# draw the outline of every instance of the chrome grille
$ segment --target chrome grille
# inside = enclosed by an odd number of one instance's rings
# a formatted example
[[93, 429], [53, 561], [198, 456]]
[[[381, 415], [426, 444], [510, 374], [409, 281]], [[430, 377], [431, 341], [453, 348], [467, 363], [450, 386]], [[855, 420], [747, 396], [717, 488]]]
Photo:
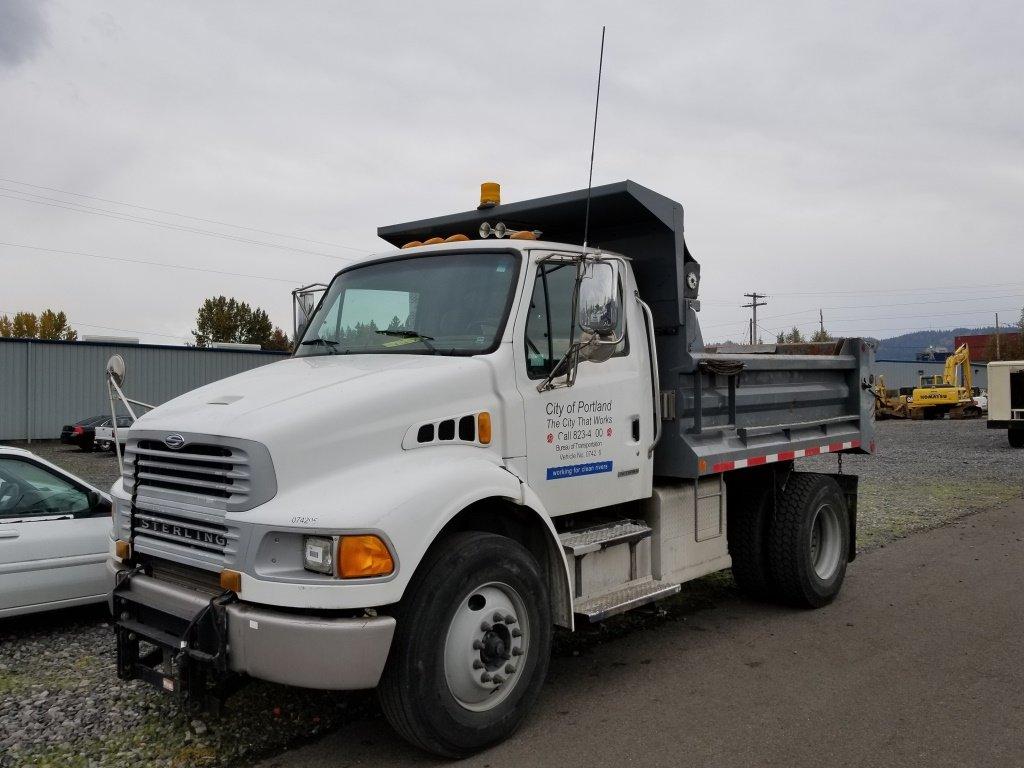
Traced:
[[133, 479], [138, 489], [149, 487], [173, 494], [219, 498], [235, 502], [245, 502], [251, 489], [248, 457], [245, 451], [232, 447], [215, 445], [191, 444], [176, 452], [156, 440], [139, 440], [133, 448]]

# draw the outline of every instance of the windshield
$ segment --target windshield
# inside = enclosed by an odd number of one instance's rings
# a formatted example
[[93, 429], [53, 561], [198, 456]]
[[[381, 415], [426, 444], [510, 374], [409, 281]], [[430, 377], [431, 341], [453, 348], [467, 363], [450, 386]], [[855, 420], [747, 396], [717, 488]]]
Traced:
[[336, 276], [295, 351], [297, 356], [361, 353], [387, 353], [470, 355], [492, 352], [500, 339], [512, 300], [518, 268], [518, 255], [502, 252], [463, 252], [420, 256], [371, 264], [346, 271]]

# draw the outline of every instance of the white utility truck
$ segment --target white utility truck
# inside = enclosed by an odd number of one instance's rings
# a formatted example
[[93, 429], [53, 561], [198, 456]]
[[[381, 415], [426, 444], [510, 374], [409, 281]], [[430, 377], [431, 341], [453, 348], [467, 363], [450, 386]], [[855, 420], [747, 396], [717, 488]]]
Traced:
[[[585, 190], [501, 206], [488, 184], [480, 209], [381, 228], [377, 233], [394, 248], [340, 270], [315, 305], [293, 357], [202, 387], [142, 415], [129, 431], [122, 479], [112, 487], [116, 508], [111, 565], [120, 677], [146, 679], [194, 704], [214, 703], [246, 676], [311, 688], [342, 690], [378, 688], [384, 712], [400, 735], [436, 755], [465, 756], [508, 737], [528, 714], [545, 679], [554, 626], [572, 629], [677, 593], [682, 583], [730, 567], [745, 591], [800, 606], [821, 607], [836, 597], [855, 552], [857, 478], [842, 475], [797, 472], [796, 458], [829, 452], [873, 452], [873, 346], [856, 338], [818, 345], [705, 348], [698, 322], [700, 269], [684, 243], [682, 205], [628, 180]], [[588, 203], [591, 247], [583, 247]]]
[[992, 429], [1006, 429], [1009, 445], [1015, 448], [1024, 448], [1024, 361], [994, 361], [987, 364], [988, 398], [988, 415], [987, 428]]

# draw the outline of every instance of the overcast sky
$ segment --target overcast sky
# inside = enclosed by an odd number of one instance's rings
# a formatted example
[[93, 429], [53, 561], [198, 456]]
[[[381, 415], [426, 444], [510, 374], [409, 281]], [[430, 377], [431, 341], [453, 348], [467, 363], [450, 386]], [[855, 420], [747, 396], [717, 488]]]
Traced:
[[[608, 26], [594, 184], [630, 178], [684, 203], [688, 245], [702, 264], [705, 338], [742, 339], [748, 327], [743, 292], [769, 293], [762, 334], [795, 324], [813, 331], [820, 306], [832, 332], [887, 337], [907, 330], [990, 324], [994, 310], [1010, 321], [1024, 303], [1024, 5], [1019, 2], [595, 3], [189, 3], [0, 1], [0, 312], [63, 307], [81, 334], [130, 334], [151, 342], [184, 343], [202, 298], [222, 292], [267, 308], [276, 323], [290, 330], [290, 287], [329, 279], [351, 256], [383, 248], [376, 226], [474, 208], [480, 180], [500, 180], [505, 202], [585, 187], [600, 26]], [[257, 276], [241, 277], [110, 260], [144, 261]]]

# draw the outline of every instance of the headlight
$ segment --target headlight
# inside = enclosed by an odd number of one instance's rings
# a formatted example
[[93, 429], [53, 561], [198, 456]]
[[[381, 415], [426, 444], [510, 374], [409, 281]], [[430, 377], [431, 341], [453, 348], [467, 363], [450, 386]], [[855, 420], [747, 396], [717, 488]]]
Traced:
[[303, 565], [305, 569], [321, 573], [334, 574], [334, 539], [330, 537], [306, 536], [303, 540]]

